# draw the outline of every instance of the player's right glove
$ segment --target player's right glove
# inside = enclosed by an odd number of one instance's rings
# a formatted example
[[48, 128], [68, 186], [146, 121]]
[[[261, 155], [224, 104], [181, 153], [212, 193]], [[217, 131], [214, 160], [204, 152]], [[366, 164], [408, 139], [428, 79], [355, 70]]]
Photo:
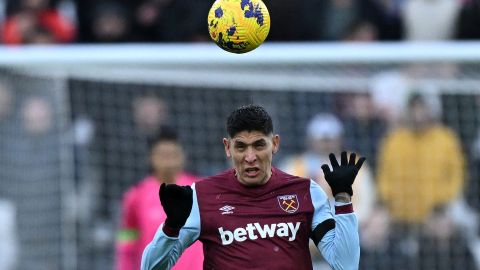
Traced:
[[324, 173], [325, 178], [327, 182], [331, 188], [334, 196], [339, 193], [344, 192], [348, 193], [351, 197], [353, 195], [353, 191], [352, 186], [356, 176], [365, 160], [364, 156], [360, 158], [356, 164], [356, 153], [350, 153], [350, 158], [351, 159], [347, 160], [347, 154], [345, 151], [341, 153], [341, 164], [339, 165], [337, 160], [334, 154], [330, 152], [329, 157], [333, 169], [332, 172], [327, 164], [322, 165], [321, 167]]
[[168, 184], [162, 183], [160, 187], [159, 194], [160, 200], [164, 210], [167, 216], [164, 226], [163, 231], [169, 236], [178, 236], [180, 229], [185, 225], [186, 221], [190, 214], [192, 208], [193, 198], [193, 192], [190, 186], [181, 186], [174, 184]]

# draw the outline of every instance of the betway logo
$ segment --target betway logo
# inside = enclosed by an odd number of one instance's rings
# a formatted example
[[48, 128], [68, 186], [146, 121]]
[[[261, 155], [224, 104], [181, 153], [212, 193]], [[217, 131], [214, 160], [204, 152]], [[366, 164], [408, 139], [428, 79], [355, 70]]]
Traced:
[[218, 228], [223, 245], [229, 245], [235, 240], [239, 242], [242, 242], [248, 239], [253, 240], [260, 238], [271, 238], [275, 236], [282, 237], [288, 237], [288, 241], [294, 241], [300, 226], [301, 222], [296, 222], [295, 224], [288, 222], [289, 223], [267, 224], [262, 226], [258, 223], [248, 223], [245, 228], [236, 228], [233, 232], [228, 230], [224, 230], [223, 227]]

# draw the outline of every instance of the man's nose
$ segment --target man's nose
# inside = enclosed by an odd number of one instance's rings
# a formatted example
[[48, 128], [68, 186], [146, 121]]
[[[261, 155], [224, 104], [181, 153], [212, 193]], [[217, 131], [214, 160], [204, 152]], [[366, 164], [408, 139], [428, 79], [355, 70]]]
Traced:
[[247, 150], [246, 156], [245, 158], [246, 162], [251, 163], [255, 162], [256, 160], [256, 154], [254, 150], [252, 149], [248, 149], [250, 150]]

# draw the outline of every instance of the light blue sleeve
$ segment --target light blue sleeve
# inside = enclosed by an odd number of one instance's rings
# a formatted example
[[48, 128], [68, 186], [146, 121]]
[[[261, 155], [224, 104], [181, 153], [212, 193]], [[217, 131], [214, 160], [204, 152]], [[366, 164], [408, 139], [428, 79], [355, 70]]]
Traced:
[[[318, 243], [317, 247], [325, 259], [334, 270], [355, 270], [359, 268], [360, 250], [358, 227], [358, 223], [356, 215], [352, 213], [341, 214], [335, 215], [330, 206], [328, 197], [321, 187], [315, 182], [311, 180], [310, 190], [312, 202], [314, 206], [314, 213], [312, 223], [312, 231], [320, 224], [324, 221], [331, 218], [335, 219], [335, 228], [328, 231]], [[339, 206], [342, 204], [335, 203]]]
[[195, 189], [195, 184], [192, 185], [193, 195], [193, 201], [191, 213], [187, 220], [185, 225], [181, 229], [178, 237], [170, 237], [165, 234], [162, 229], [163, 225], [160, 225], [151, 243], [147, 245], [143, 253], [141, 265], [141, 270], [152, 270], [169, 269], [173, 267], [183, 252], [199, 238], [200, 232], [200, 217], [197, 197]]

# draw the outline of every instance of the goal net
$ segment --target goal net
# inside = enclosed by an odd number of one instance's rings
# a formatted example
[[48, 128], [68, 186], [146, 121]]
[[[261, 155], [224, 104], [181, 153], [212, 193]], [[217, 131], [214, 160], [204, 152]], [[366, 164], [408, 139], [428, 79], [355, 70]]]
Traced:
[[[368, 165], [360, 183], [355, 188], [355, 206], [359, 216], [362, 253], [360, 269], [479, 269], [478, 215], [480, 204], [480, 43], [362, 45], [300, 43], [266, 44], [247, 55], [232, 55], [212, 46], [176, 44], [148, 46], [141, 45], [69, 47], [27, 47], [16, 51], [0, 48], [0, 148], [0, 199], [10, 201], [15, 207], [14, 236], [11, 241], [18, 246], [16, 269], [113, 269], [115, 259], [115, 238], [119, 223], [122, 194], [149, 173], [147, 140], [164, 123], [178, 131], [187, 156], [186, 170], [200, 176], [209, 175], [229, 167], [221, 141], [225, 134], [225, 118], [232, 110], [241, 105], [254, 103], [263, 105], [272, 116], [276, 133], [281, 135], [281, 150], [274, 158], [274, 165], [308, 177], [319, 178], [313, 171], [322, 165], [312, 161], [320, 161], [327, 150], [345, 149], [366, 156]], [[429, 132], [421, 133], [424, 122], [431, 121], [442, 127]], [[328, 269], [318, 254], [313, 253], [315, 269]], [[415, 95], [423, 102], [425, 113], [415, 107]], [[311, 119], [324, 119], [315, 124]]]

